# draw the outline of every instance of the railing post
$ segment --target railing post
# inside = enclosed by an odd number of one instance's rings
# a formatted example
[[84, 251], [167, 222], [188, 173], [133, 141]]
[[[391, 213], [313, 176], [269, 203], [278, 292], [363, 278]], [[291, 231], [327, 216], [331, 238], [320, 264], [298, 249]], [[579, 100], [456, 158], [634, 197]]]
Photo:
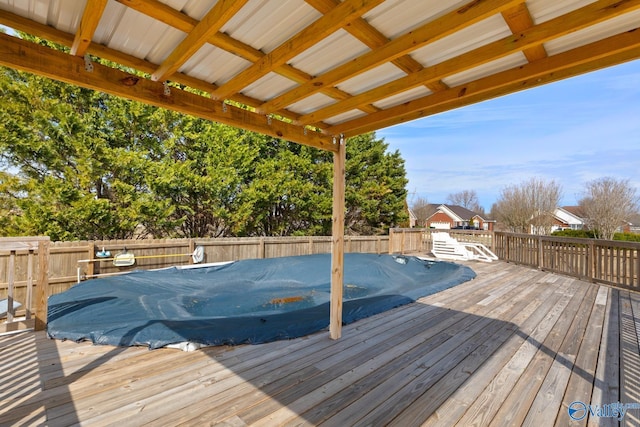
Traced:
[[33, 296], [33, 266], [34, 250], [30, 248], [28, 254], [27, 277], [26, 302], [25, 306], [26, 310], [25, 319], [29, 320], [32, 316]]
[[38, 242], [38, 259], [39, 271], [36, 292], [36, 313], [34, 330], [38, 331], [46, 329], [47, 313], [48, 282], [49, 266], [49, 258], [50, 244], [49, 240], [44, 240]]
[[11, 249], [10, 254], [7, 275], [8, 280], [7, 299], [7, 322], [12, 322], [15, 313], [14, 302], [15, 273], [16, 254], [16, 250]]
[[543, 246], [542, 237], [543, 236], [539, 235], [537, 240], [538, 244], [538, 270], [542, 270], [544, 265], [543, 252]]
[[596, 265], [597, 261], [596, 259], [595, 242], [590, 239], [588, 247], [588, 266], [589, 278], [594, 284], [596, 280]]

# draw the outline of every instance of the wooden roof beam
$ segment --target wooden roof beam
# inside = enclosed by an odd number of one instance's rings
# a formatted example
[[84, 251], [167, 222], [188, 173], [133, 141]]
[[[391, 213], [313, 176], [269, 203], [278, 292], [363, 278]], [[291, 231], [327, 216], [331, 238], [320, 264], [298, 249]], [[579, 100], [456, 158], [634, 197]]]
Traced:
[[230, 19], [245, 5], [248, 0], [219, 0], [195, 27], [189, 32], [184, 40], [173, 50], [156, 71], [152, 74], [151, 79], [155, 81], [161, 81], [165, 80], [174, 73], [194, 54], [210, 39], [211, 35], [217, 33], [224, 24]]
[[291, 104], [311, 95], [326, 87], [334, 86], [356, 75], [403, 56], [427, 44], [443, 38], [520, 3], [522, 0], [475, 0], [468, 4], [397, 38], [376, 49], [350, 61], [319, 76], [307, 83], [291, 90], [271, 100], [260, 107], [261, 111], [266, 113], [286, 107]]
[[304, 51], [381, 3], [384, 0], [345, 0], [331, 11], [320, 18], [247, 68], [220, 87], [211, 94], [214, 99], [223, 100], [238, 92], [260, 78], [273, 71]]
[[176, 88], [170, 88], [170, 94], [166, 94], [163, 83], [141, 78], [97, 63], [93, 63], [93, 71], [85, 70], [84, 59], [4, 34], [0, 34], [0, 65], [28, 72], [94, 90], [195, 116], [306, 145], [333, 152], [338, 152], [332, 137], [278, 120], [269, 120], [264, 116]]
[[343, 134], [347, 137], [353, 136], [406, 122], [519, 91], [634, 60], [640, 59], [640, 27], [633, 30], [552, 56], [443, 91], [399, 105], [371, 115], [339, 124], [328, 129], [332, 134]]
[[85, 6], [82, 17], [71, 46], [71, 55], [84, 56], [85, 53], [91, 42], [96, 29], [99, 23], [107, 3], [107, 0], [96, 0], [92, 1], [88, 1]]
[[[502, 13], [502, 15], [513, 34], [516, 34], [526, 30], [534, 26], [534, 23], [526, 3], [523, 2], [519, 5]], [[547, 52], [542, 44], [540, 44], [523, 50], [523, 52], [528, 61], [531, 62], [541, 59], [547, 56]]]
[[328, 118], [358, 107], [363, 104], [369, 104], [416, 87], [422, 85], [426, 82], [436, 82], [444, 78], [498, 59], [519, 51], [540, 46], [545, 42], [618, 16], [623, 13], [640, 8], [640, 0], [631, 1], [616, 7], [608, 7], [618, 0], [604, 0], [587, 6], [499, 40], [437, 64], [355, 96], [343, 101], [338, 102], [309, 114], [301, 116], [298, 121], [302, 124], [317, 123]]
[[[187, 33], [191, 31], [198, 24], [197, 20], [156, 0], [116, 0], [130, 8]], [[259, 50], [231, 37], [224, 33], [218, 32], [211, 35], [207, 42], [213, 45], [252, 62], [259, 60], [266, 55]], [[284, 64], [273, 71], [300, 84], [311, 80], [312, 76], [288, 64]], [[350, 95], [337, 88], [331, 87], [321, 91], [326, 95], [337, 100], [347, 99]], [[299, 114], [285, 110], [279, 110], [274, 113], [296, 120]], [[363, 111], [370, 113], [380, 111], [376, 107], [364, 107]], [[257, 107], [263, 102], [253, 102], [246, 105]], [[231, 98], [235, 100], [242, 96], [238, 95]], [[209, 88], [208, 92], [213, 89]]]
[[[64, 46], [71, 46], [74, 36], [54, 28], [5, 11], [0, 11], [0, 25], [5, 25], [14, 29], [46, 39]], [[87, 52], [93, 55], [151, 75], [160, 65], [111, 49], [103, 45], [93, 43], [88, 46]], [[216, 85], [182, 73], [175, 73], [172, 77], [172, 81], [208, 93], [215, 89]], [[251, 107], [258, 107], [262, 102], [242, 94], [236, 94], [231, 99]], [[295, 121], [299, 115], [288, 111], [278, 113]], [[343, 94], [339, 99], [345, 99], [349, 95]], [[379, 111], [379, 109], [374, 109], [369, 112]]]
[[[370, 48], [375, 49], [380, 47], [389, 42], [388, 38], [378, 30], [362, 18], [358, 18], [343, 29], [351, 34]], [[418, 71], [424, 67], [409, 55], [405, 55], [390, 61], [397, 67], [408, 74]], [[310, 5], [322, 13], [327, 13], [334, 7], [339, 4], [339, 0], [304, 0]], [[441, 82], [427, 85], [428, 89], [435, 92], [436, 91], [446, 89], [447, 86]]]

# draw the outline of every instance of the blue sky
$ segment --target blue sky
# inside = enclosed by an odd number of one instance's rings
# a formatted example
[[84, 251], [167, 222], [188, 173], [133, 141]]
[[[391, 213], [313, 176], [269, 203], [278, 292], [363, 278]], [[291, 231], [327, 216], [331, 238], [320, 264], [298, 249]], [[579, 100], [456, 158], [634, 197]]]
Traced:
[[391, 151], [399, 150], [406, 163], [410, 203], [418, 197], [426, 198], [430, 203], [445, 203], [448, 195], [465, 190], [476, 190], [481, 205], [488, 211], [506, 185], [518, 184], [533, 177], [557, 181], [563, 189], [562, 205], [574, 205], [580, 199], [586, 182], [606, 176], [628, 180], [640, 193], [640, 59], [632, 62], [517, 93], [378, 131], [377, 136], [385, 139]]

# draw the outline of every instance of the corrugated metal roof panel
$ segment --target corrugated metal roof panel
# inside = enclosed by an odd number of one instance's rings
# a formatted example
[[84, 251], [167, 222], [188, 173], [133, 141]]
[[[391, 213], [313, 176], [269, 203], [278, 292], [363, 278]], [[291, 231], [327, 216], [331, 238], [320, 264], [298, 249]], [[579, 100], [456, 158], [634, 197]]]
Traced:
[[[317, 76], [333, 68], [359, 56], [370, 50], [365, 44], [361, 42], [344, 30], [337, 31], [301, 54], [292, 59], [289, 63], [295, 67], [313, 76]], [[341, 47], [336, 50], [336, 46]]]
[[391, 39], [395, 38], [417, 27], [433, 20], [459, 7], [467, 2], [467, 0], [448, 1], [436, 0], [388, 0], [363, 16], [367, 21], [375, 27], [387, 37]]
[[366, 115], [365, 113], [359, 110], [352, 110], [333, 117], [323, 121], [330, 125], [336, 125], [340, 123], [355, 119]]
[[615, 18], [567, 35], [546, 43], [544, 45], [549, 55], [555, 55], [574, 48], [582, 46], [595, 41], [638, 28], [640, 25], [640, 10], [638, 10]]
[[527, 6], [532, 17], [534, 24], [539, 24], [575, 10], [591, 3], [593, 3], [597, 0], [527, 0]]
[[243, 94], [257, 99], [268, 100], [280, 94], [297, 86], [298, 84], [289, 79], [272, 72], [254, 82], [241, 91]]
[[372, 105], [383, 109], [395, 106], [412, 100], [426, 96], [432, 93], [430, 90], [423, 86], [421, 86], [384, 99], [376, 102]]
[[230, 53], [206, 43], [202, 48], [201, 48], [181, 67], [179, 71], [198, 78], [202, 80], [220, 85], [226, 82], [232, 76], [246, 68], [251, 64], [250, 62]]
[[416, 60], [425, 66], [429, 66], [434, 65], [477, 48], [510, 35], [511, 31], [501, 15], [495, 15], [464, 29], [456, 33], [434, 42], [412, 53], [411, 56]]
[[[115, 27], [111, 25], [107, 26], [100, 25], [96, 34], [97, 40], [108, 40], [108, 47], [142, 58], [159, 65], [177, 45], [186, 37], [185, 33], [131, 9], [127, 8]], [[102, 32], [108, 29], [111, 33]]]
[[451, 87], [455, 87], [490, 75], [496, 73], [510, 69], [526, 64], [528, 61], [522, 52], [516, 52], [516, 53], [482, 65], [448, 77], [443, 79], [444, 83]]
[[74, 32], [78, 25], [85, 7], [86, 1], [82, 0], [0, 0], [0, 10], [5, 10], [26, 17], [39, 23], [48, 25], [66, 32]]
[[297, 33], [322, 16], [319, 12], [301, 0], [280, 0], [276, 2], [265, 0], [250, 0], [221, 30], [232, 37], [266, 53], [268, 53], [283, 43]]
[[164, 0], [164, 2], [170, 5], [175, 9], [178, 10], [199, 21], [205, 16], [218, 1], [219, 0]]
[[355, 95], [364, 92], [382, 84], [404, 77], [406, 73], [390, 63], [386, 63], [366, 72], [356, 76], [338, 85], [338, 88], [348, 93]]
[[334, 99], [320, 93], [317, 93], [304, 99], [289, 106], [287, 109], [294, 112], [301, 114], [306, 114], [321, 108], [325, 107], [334, 103], [335, 101]]

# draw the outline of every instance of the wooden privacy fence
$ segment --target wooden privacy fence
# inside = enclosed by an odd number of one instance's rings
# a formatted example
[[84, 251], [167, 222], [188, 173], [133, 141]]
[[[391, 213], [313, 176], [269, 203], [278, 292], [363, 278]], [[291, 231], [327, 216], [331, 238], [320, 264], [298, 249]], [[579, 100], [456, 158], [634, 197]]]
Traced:
[[48, 237], [20, 237], [18, 238], [0, 238], [0, 299], [6, 308], [6, 321], [0, 325], [0, 333], [32, 328], [34, 327], [38, 330], [44, 329], [46, 322], [46, 299], [48, 295], [48, 263], [50, 242]]
[[527, 265], [539, 269], [577, 277], [584, 280], [602, 283], [634, 290], [640, 290], [640, 243], [632, 242], [560, 237], [495, 232], [494, 237], [494, 251], [500, 259], [510, 262]]
[[[317, 236], [315, 237], [283, 237], [237, 238], [129, 240], [55, 242], [50, 243], [48, 286], [47, 296], [58, 293], [69, 288], [78, 281], [78, 275], [82, 280], [103, 275], [115, 274], [137, 269], [155, 269], [192, 263], [191, 256], [196, 246], [203, 246], [205, 263], [258, 258], [266, 258], [323, 253], [331, 253], [331, 237]], [[389, 236], [345, 236], [345, 252], [387, 253]], [[101, 260], [96, 258], [96, 253], [104, 250], [113, 256], [125, 250], [135, 256], [135, 264], [128, 267], [116, 267], [111, 260]], [[14, 298], [24, 304], [27, 286], [26, 279], [17, 279], [13, 288]], [[8, 289], [6, 273], [7, 269], [3, 267], [0, 277], [0, 299], [7, 298]], [[24, 250], [15, 255], [19, 261], [20, 271], [26, 270], [27, 254]], [[10, 256], [9, 252], [3, 250], [0, 254], [0, 266], [7, 265]], [[90, 262], [78, 262], [84, 260], [93, 260]]]

